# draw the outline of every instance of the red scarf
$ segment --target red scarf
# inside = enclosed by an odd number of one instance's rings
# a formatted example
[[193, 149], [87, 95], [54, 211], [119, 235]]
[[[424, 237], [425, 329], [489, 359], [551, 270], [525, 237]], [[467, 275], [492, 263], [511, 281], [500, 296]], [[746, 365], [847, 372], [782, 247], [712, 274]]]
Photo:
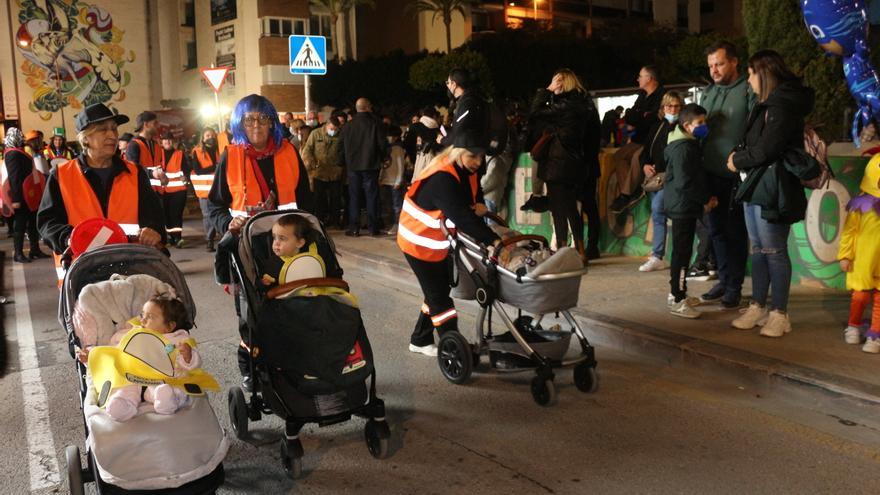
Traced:
[[260, 160], [269, 156], [273, 155], [277, 151], [275, 141], [274, 143], [274, 139], [271, 135], [268, 140], [267, 145], [265, 149], [261, 151], [256, 150], [251, 143], [247, 142], [244, 144], [246, 156], [255, 160]]

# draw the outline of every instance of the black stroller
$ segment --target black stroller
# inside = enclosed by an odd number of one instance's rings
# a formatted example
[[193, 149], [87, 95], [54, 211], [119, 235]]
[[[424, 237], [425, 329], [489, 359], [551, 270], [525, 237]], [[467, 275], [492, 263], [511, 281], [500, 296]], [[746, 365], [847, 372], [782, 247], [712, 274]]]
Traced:
[[76, 359], [76, 349], [82, 346], [75, 327], [74, 309], [81, 292], [87, 285], [110, 280], [112, 275], [148, 275], [172, 287], [187, 309], [191, 320], [195, 321], [196, 309], [183, 275], [168, 257], [154, 248], [133, 244], [118, 244], [105, 246], [82, 254], [66, 272], [60, 294], [58, 320], [67, 333], [70, 352], [76, 363], [86, 435], [87, 468], [82, 467], [79, 447], [68, 445], [65, 451], [70, 494], [84, 494], [84, 482], [94, 482], [98, 494], [154, 493], [168, 495], [213, 494], [224, 481], [223, 459], [228, 448], [228, 441], [206, 397], [193, 397], [192, 402], [172, 415], [143, 414], [125, 423], [116, 423], [98, 410], [99, 393], [92, 384], [86, 366]]
[[[488, 354], [491, 368], [500, 371], [536, 371], [530, 387], [535, 403], [546, 406], [555, 402], [554, 368], [573, 366], [573, 381], [580, 392], [593, 393], [598, 387], [595, 352], [569, 310], [577, 305], [581, 278], [587, 273], [586, 268], [534, 276], [514, 273], [490, 260], [485, 247], [463, 233], [451, 231], [441, 221], [441, 228], [450, 243], [458, 282], [450, 295], [455, 298], [476, 301], [480, 307], [475, 330], [476, 343], [472, 345], [458, 330], [445, 332], [438, 343], [438, 363], [444, 377], [454, 384], [466, 384], [482, 355]], [[547, 330], [541, 326], [544, 315], [561, 314], [568, 329]], [[548, 246], [547, 239], [536, 235], [520, 235], [503, 241], [503, 246], [525, 242], [536, 242]], [[499, 315], [508, 333], [493, 336], [492, 313]], [[566, 357], [572, 335], [576, 337], [580, 348], [578, 356]], [[495, 215], [488, 215], [497, 223], [505, 227], [507, 222]], [[508, 313], [509, 307], [515, 309], [515, 317]]]
[[233, 387], [228, 394], [229, 415], [237, 437], [243, 440], [247, 435], [249, 421], [258, 421], [262, 414], [274, 414], [285, 420], [285, 435], [281, 442], [281, 461], [286, 474], [294, 480], [302, 475], [303, 448], [298, 436], [305, 423], [315, 423], [322, 427], [346, 421], [354, 415], [366, 418], [365, 439], [370, 453], [377, 458], [387, 457], [390, 429], [385, 420], [384, 402], [376, 396], [376, 380], [372, 352], [355, 300], [348, 292], [348, 285], [340, 278], [310, 278], [289, 283], [265, 292], [256, 286], [271, 251], [271, 228], [279, 217], [290, 214], [301, 215], [309, 221], [318, 235], [315, 242], [326, 266], [327, 276], [341, 277], [332, 242], [314, 216], [299, 210], [264, 211], [250, 218], [242, 228], [238, 249], [231, 254], [231, 291], [235, 298], [241, 336], [244, 343], [249, 344], [248, 365], [255, 384], [248, 402], [241, 387]]

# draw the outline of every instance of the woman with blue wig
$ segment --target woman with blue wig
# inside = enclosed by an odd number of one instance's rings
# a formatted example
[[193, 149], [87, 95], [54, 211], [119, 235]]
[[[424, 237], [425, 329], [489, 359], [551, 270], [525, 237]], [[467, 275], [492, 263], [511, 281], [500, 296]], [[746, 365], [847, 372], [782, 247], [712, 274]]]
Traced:
[[[269, 100], [262, 96], [251, 94], [240, 100], [233, 110], [230, 121], [233, 141], [222, 154], [215, 172], [215, 178], [208, 196], [208, 208], [211, 221], [219, 233], [229, 232], [225, 239], [233, 240], [249, 216], [264, 210], [302, 209], [312, 211], [312, 198], [307, 173], [299, 154], [290, 142], [283, 138], [283, 131], [276, 109]], [[249, 391], [253, 387], [247, 364], [248, 343], [242, 341], [239, 351], [239, 366], [243, 376], [243, 388]], [[228, 276], [221, 267], [228, 262], [228, 250], [223, 247], [230, 242], [221, 241], [217, 254], [218, 281], [225, 282], [223, 276]]]

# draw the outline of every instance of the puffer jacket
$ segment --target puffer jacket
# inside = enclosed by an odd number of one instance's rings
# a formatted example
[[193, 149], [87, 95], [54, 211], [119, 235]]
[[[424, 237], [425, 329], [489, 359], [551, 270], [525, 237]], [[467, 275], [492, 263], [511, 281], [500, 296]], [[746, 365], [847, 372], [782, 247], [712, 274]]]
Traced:
[[733, 156], [734, 167], [746, 178], [745, 190], [738, 191], [737, 199], [762, 206], [762, 218], [773, 223], [794, 223], [804, 219], [807, 203], [805, 192], [798, 177], [808, 178], [814, 172], [790, 150], [804, 149], [803, 133], [805, 118], [812, 110], [814, 105], [814, 90], [804, 86], [799, 79], [782, 82], [763, 102], [757, 104], [750, 113], [743, 145]]
[[551, 142], [547, 158], [538, 164], [538, 176], [543, 180], [549, 182], [569, 182], [581, 184], [591, 177], [597, 177], [599, 173], [598, 157], [601, 129], [598, 113], [588, 96], [575, 91], [568, 92], [557, 95], [545, 89], [540, 89], [533, 102], [529, 125], [531, 130], [546, 130], [554, 133], [554, 137]]
[[669, 133], [668, 144], [664, 152], [666, 163], [666, 178], [664, 186], [664, 208], [667, 216], [674, 219], [699, 218], [703, 215], [703, 207], [709, 200], [706, 172], [702, 167], [702, 156], [699, 142], [692, 136], [684, 132], [677, 126]]

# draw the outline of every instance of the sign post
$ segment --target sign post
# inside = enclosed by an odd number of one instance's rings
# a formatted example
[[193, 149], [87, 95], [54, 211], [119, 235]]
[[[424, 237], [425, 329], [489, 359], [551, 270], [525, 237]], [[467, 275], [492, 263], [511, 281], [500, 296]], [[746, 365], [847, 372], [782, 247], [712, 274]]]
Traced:
[[209, 68], [205, 68], [199, 69], [202, 75], [214, 91], [215, 102], [215, 106], [218, 122], [218, 132], [223, 132], [222, 117], [220, 114], [219, 97], [219, 93], [226, 79], [230, 67], [223, 67], [215, 68], [213, 65]]
[[323, 75], [327, 73], [326, 60], [326, 37], [320, 36], [290, 35], [289, 40], [290, 73], [295, 75], [299, 74], [304, 76], [304, 86], [305, 112], [309, 112], [310, 102], [310, 75]]

